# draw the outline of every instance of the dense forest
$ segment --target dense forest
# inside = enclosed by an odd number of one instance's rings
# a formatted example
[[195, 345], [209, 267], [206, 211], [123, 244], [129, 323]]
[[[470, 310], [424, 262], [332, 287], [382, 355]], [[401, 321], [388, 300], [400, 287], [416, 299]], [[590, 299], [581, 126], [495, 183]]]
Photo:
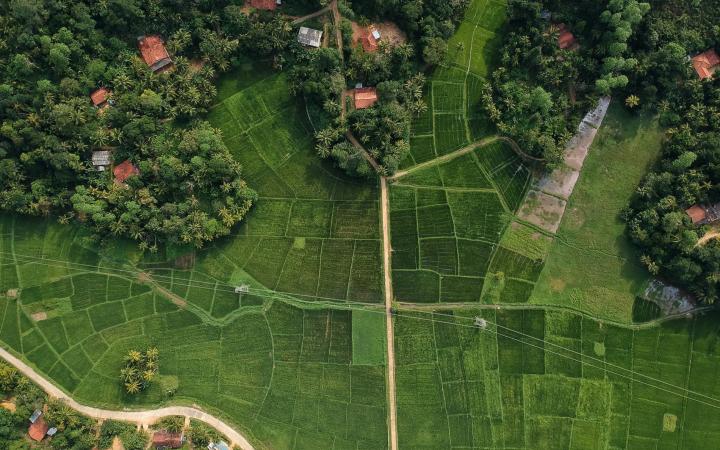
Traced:
[[[241, 219], [255, 200], [255, 193], [242, 179], [240, 168], [231, 158], [218, 133], [200, 119], [215, 96], [214, 78], [242, 55], [272, 59], [292, 43], [292, 29], [283, 16], [243, 12], [241, 3], [226, 1], [151, 1], [127, 0], [107, 2], [36, 0], [12, 0], [0, 2], [0, 60], [7, 62], [0, 67], [0, 209], [35, 215], [58, 215], [63, 222], [80, 221], [90, 226], [99, 236], [128, 236], [138, 241], [142, 248], [156, 250], [161, 242], [199, 246], [228, 232]], [[138, 51], [138, 35], [162, 35], [173, 63], [172, 70], [153, 73]], [[108, 150], [115, 165], [127, 161], [132, 170], [118, 182], [111, 182], [107, 172], [95, 170], [91, 163], [94, 150]], [[108, 108], [95, 109], [89, 95], [100, 87], [106, 88]]]
[[700, 245], [697, 239], [716, 229], [717, 223], [693, 223], [686, 210], [693, 206], [710, 207], [720, 201], [720, 80], [719, 76], [701, 80], [688, 59], [709, 49], [720, 50], [720, 28], [716, 19], [720, 13], [720, 3], [706, 0], [695, 2], [665, 1], [656, 5], [631, 45], [639, 62], [637, 72], [625, 91], [626, 99], [635, 96], [646, 111], [659, 113], [661, 124], [667, 127], [667, 137], [663, 145], [661, 159], [641, 183], [625, 216], [630, 237], [640, 247], [643, 254], [641, 260], [651, 273], [660, 275], [689, 290], [706, 303], [716, 303], [720, 294], [720, 243], [714, 238]]

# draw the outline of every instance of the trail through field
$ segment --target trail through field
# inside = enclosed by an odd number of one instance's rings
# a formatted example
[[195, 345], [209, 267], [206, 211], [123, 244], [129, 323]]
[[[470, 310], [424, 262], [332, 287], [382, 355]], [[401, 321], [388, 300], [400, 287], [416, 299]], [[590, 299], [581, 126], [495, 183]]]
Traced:
[[385, 290], [387, 356], [388, 360], [387, 368], [388, 384], [388, 391], [390, 423], [390, 446], [391, 450], [397, 450], [398, 446], [397, 429], [397, 416], [396, 395], [395, 372], [394, 333], [392, 311], [393, 294], [390, 263], [391, 263], [390, 225], [389, 224], [389, 198], [386, 177], [381, 177], [380, 181], [381, 189], [382, 228], [383, 242], [383, 262]]
[[142, 425], [149, 425], [164, 417], [171, 416], [184, 416], [199, 420], [215, 428], [229, 439], [232, 445], [236, 445], [245, 450], [254, 450], [254, 448], [246, 438], [226, 423], [212, 415], [193, 407], [173, 406], [151, 410], [121, 411], [100, 409], [80, 404], [21, 360], [17, 358], [4, 349], [0, 348], [0, 356], [45, 391], [49, 396], [63, 401], [70, 407], [87, 416], [98, 419], [106, 419], [127, 421]]
[[429, 167], [441, 164], [455, 159], [473, 151], [478, 147], [486, 146], [492, 143], [500, 141], [508, 143], [515, 153], [521, 157], [533, 161], [541, 161], [541, 159], [528, 155], [522, 151], [516, 142], [509, 137], [495, 135], [478, 140], [466, 146], [452, 152], [422, 163], [417, 164], [407, 169], [397, 172], [388, 178], [389, 181], [394, 181], [416, 171]]

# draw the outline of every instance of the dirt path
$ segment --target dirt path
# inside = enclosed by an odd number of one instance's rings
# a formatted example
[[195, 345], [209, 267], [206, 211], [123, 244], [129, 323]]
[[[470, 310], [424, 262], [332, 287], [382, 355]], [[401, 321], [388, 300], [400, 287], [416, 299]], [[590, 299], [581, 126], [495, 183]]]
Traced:
[[370, 164], [376, 172], [380, 173], [380, 167], [378, 163], [369, 153], [364, 147], [354, 136], [350, 131], [346, 131], [346, 137], [350, 142], [354, 146], [361, 152], [364, 157]]
[[387, 367], [387, 376], [389, 419], [389, 426], [390, 450], [398, 450], [397, 424], [396, 388], [395, 375], [394, 332], [392, 311], [393, 295], [391, 272], [391, 251], [390, 236], [389, 213], [389, 198], [386, 178], [382, 176], [380, 180], [381, 194], [381, 206], [382, 226], [383, 248], [383, 260], [385, 301], [386, 317]]
[[698, 241], [695, 246], [699, 246], [703, 245], [709, 241], [710, 240], [716, 238], [720, 236], [720, 232], [717, 228], [713, 228], [701, 237]]
[[421, 163], [420, 163], [405, 170], [396, 172], [396, 173], [388, 178], [389, 181], [394, 181], [416, 171], [450, 161], [466, 154], [472, 151], [479, 146], [484, 146], [502, 139], [498, 136], [487, 137], [445, 155], [440, 156], [434, 159]]
[[224, 422], [213, 416], [196, 408], [180, 406], [173, 406], [150, 410], [126, 411], [106, 410], [83, 405], [79, 403], [18, 358], [14, 356], [4, 349], [0, 348], [0, 356], [35, 383], [51, 397], [62, 400], [72, 408], [87, 416], [98, 419], [107, 419], [127, 421], [136, 423], [140, 425], [149, 425], [166, 416], [184, 416], [199, 420], [215, 428], [229, 438], [231, 444], [239, 446], [242, 450], [254, 450], [254, 448], [246, 438]]
[[319, 10], [304, 16], [300, 17], [297, 18], [292, 21], [292, 24], [295, 25], [299, 24], [304, 21], [308, 20], [326, 13], [327, 12], [331, 10], [332, 6], [332, 4], [331, 4]]

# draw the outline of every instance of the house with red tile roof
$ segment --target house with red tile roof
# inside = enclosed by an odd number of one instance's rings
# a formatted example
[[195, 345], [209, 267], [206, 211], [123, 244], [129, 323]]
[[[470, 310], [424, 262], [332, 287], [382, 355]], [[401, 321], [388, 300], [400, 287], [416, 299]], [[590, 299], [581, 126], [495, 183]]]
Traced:
[[124, 184], [125, 182], [130, 176], [139, 175], [140, 171], [130, 160], [126, 160], [114, 167], [113, 172], [114, 178], [116, 184]]
[[94, 106], [101, 109], [107, 107], [109, 98], [113, 92], [108, 89], [104, 87], [100, 87], [102, 88], [97, 89], [90, 94], [91, 100]]
[[558, 45], [560, 49], [565, 49], [573, 51], [579, 49], [579, 45], [574, 35], [569, 31], [564, 23], [559, 23], [561, 24], [556, 25], [559, 33], [558, 38]]
[[374, 105], [378, 100], [376, 88], [372, 87], [366, 87], [364, 88], [355, 88], [353, 92], [354, 104], [356, 109], [363, 109], [368, 108]]
[[154, 433], [152, 437], [152, 446], [158, 450], [175, 449], [182, 447], [184, 440], [182, 432], [174, 433], [162, 430]]
[[272, 11], [276, 9], [281, 4], [281, 0], [248, 0], [245, 5], [255, 9]]
[[692, 63], [694, 68], [700, 79], [708, 79], [712, 78], [714, 74], [720, 67], [720, 57], [714, 49], [711, 49], [699, 54], [692, 58]]
[[143, 36], [138, 38], [138, 46], [144, 60], [153, 72], [162, 72], [170, 69], [173, 67], [173, 63], [165, 47], [164, 42], [160, 36], [156, 35], [149, 36]]
[[700, 205], [696, 204], [692, 206], [685, 211], [690, 218], [693, 224], [700, 225], [716, 222], [716, 221], [720, 220], [720, 202], [713, 205]]
[[43, 439], [48, 431], [48, 425], [42, 417], [38, 417], [29, 427], [28, 432], [29, 437], [34, 440], [39, 442]]

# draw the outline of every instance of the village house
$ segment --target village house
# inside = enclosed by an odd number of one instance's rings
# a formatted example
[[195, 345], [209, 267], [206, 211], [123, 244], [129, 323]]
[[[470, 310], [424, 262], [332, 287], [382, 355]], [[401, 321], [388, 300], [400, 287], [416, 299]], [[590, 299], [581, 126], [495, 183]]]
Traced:
[[559, 33], [558, 38], [558, 45], [560, 49], [575, 51], [579, 49], [579, 45], [574, 35], [569, 31], [567, 27], [564, 23], [561, 23], [556, 25]]
[[120, 185], [124, 184], [127, 179], [131, 176], [135, 175], [139, 175], [140, 172], [138, 168], [128, 160], [126, 160], [114, 167], [113, 171], [115, 183]]
[[711, 49], [699, 54], [692, 58], [692, 65], [701, 80], [712, 78], [714, 74], [720, 67], [720, 57], [714, 49]]
[[368, 108], [374, 105], [378, 100], [376, 88], [372, 87], [360, 87], [354, 89], [353, 94], [355, 109], [363, 109]]
[[166, 71], [173, 67], [173, 63], [164, 45], [164, 41], [156, 35], [138, 37], [138, 46], [142, 56], [147, 65], [151, 68], [152, 71], [157, 73]]
[[256, 9], [261, 10], [267, 10], [272, 11], [282, 4], [282, 0], [249, 0], [246, 2], [246, 6]]
[[369, 53], [377, 51], [381, 37], [381, 33], [372, 25], [360, 31], [356, 40], [355, 44], [358, 45], [358, 44], [362, 46], [364, 51]]
[[321, 41], [323, 32], [319, 30], [312, 29], [307, 27], [300, 27], [298, 34], [298, 42], [303, 45], [318, 48], [321, 46]]
[[185, 439], [182, 432], [174, 433], [169, 432], [165, 431], [158, 431], [153, 434], [152, 439], [152, 446], [157, 449], [160, 450], [176, 449], [182, 447]]
[[100, 110], [102, 110], [109, 106], [110, 106], [110, 97], [113, 92], [104, 87], [100, 87], [102, 88], [97, 89], [90, 94], [91, 100], [94, 106]]
[[693, 224], [700, 225], [711, 223], [720, 219], [720, 202], [709, 206], [699, 205], [697, 204], [692, 206], [685, 211], [690, 218]]
[[98, 150], [92, 152], [92, 164], [97, 171], [104, 171], [108, 169], [111, 164], [111, 150]]
[[42, 416], [42, 410], [35, 410], [29, 419], [31, 423], [28, 430], [28, 434], [30, 438], [38, 442], [42, 440], [45, 436], [48, 431], [48, 426], [43, 417]]

